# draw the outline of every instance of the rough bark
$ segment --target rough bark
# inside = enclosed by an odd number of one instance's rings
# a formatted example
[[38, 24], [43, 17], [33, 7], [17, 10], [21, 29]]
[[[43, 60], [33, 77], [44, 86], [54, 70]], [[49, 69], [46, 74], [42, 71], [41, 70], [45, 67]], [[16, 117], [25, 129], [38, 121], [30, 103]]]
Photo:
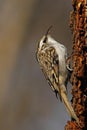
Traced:
[[72, 80], [73, 89], [72, 90], [72, 105], [79, 119], [79, 123], [80, 125], [79, 127], [75, 120], [68, 121], [66, 127], [65, 125], [65, 130], [87, 130], [87, 0], [72, 0], [73, 10], [71, 13], [70, 26], [72, 31], [73, 37], [73, 55], [74, 53], [72, 60], [73, 67]]

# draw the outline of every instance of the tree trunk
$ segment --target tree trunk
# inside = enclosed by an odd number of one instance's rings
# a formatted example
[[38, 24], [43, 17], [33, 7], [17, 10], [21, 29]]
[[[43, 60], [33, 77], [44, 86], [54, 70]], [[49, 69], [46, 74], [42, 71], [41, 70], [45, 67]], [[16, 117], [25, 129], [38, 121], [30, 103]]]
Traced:
[[72, 79], [72, 83], [73, 87], [72, 92], [73, 97], [72, 98], [72, 105], [79, 119], [79, 123], [80, 125], [79, 127], [75, 120], [68, 121], [66, 127], [65, 125], [65, 130], [87, 130], [87, 0], [72, 0], [73, 10], [71, 13], [70, 25], [73, 35], [73, 55], [74, 53], [72, 60], [73, 68]]

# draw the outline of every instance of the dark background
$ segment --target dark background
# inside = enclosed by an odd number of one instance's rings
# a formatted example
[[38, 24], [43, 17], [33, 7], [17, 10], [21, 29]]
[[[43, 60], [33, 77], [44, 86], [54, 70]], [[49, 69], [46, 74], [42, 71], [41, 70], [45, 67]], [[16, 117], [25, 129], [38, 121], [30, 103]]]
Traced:
[[[66, 111], [64, 105], [58, 100], [56, 98], [53, 92], [52, 92], [43, 75], [36, 60], [35, 54], [38, 42], [42, 36], [43, 36], [50, 25], [54, 25], [51, 31], [51, 35], [58, 41], [64, 44], [67, 48], [70, 54], [72, 51], [72, 37], [71, 32], [69, 26], [69, 14], [72, 8], [71, 0], [66, 0], [68, 1], [62, 0], [1, 0], [0, 3], [0, 130], [63, 130], [66, 123], [70, 118]], [[71, 88], [69, 83], [68, 87], [69, 93]]]

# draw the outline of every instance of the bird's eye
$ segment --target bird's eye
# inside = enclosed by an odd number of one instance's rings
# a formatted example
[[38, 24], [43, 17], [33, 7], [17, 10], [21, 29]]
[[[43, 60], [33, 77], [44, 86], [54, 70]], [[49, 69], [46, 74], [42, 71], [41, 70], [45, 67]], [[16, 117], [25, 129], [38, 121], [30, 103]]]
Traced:
[[43, 41], [45, 44], [47, 41], [47, 37], [45, 37]]

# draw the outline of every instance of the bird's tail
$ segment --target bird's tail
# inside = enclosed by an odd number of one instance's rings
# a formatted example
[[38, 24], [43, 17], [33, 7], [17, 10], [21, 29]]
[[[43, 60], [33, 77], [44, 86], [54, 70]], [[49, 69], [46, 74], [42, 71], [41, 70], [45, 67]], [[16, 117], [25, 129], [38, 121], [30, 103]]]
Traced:
[[74, 110], [69, 101], [67, 95], [65, 91], [61, 90], [61, 96], [62, 100], [64, 103], [68, 112], [73, 119], [75, 119], [78, 124], [79, 124], [79, 120], [74, 111]]

